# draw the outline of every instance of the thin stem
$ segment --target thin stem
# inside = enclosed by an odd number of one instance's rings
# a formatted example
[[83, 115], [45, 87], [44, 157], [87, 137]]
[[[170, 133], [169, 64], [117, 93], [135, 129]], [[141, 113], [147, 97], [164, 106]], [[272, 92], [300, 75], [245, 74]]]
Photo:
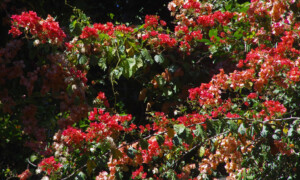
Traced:
[[87, 164], [84, 165], [78, 169], [73, 172], [73, 173], [62, 179], [60, 180], [66, 180], [72, 177], [73, 175], [87, 166]]

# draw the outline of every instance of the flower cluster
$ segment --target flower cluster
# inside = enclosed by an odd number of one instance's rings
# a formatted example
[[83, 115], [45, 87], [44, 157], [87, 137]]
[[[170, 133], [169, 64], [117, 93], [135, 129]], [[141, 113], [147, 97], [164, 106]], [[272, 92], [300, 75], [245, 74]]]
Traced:
[[228, 24], [232, 18], [233, 18], [234, 14], [229, 12], [225, 12], [223, 13], [219, 11], [217, 11], [212, 14], [199, 16], [197, 20], [198, 25], [201, 25], [203, 27], [211, 27], [215, 26], [215, 21], [216, 21], [222, 25], [224, 26]]
[[68, 127], [67, 129], [63, 131], [62, 136], [63, 139], [66, 144], [70, 146], [73, 145], [74, 145], [78, 147], [80, 147], [82, 145], [83, 141], [84, 140], [86, 135], [79, 129], [76, 129], [72, 127]]
[[27, 169], [19, 175], [17, 176], [21, 179], [19, 180], [27, 180], [32, 174], [29, 169]]
[[116, 32], [121, 32], [125, 34], [134, 32], [133, 31], [133, 28], [127, 26], [123, 24], [121, 25], [115, 26], [110, 22], [109, 22], [105, 24], [97, 23], [93, 24], [92, 28], [88, 26], [84, 27], [82, 32], [80, 36], [78, 36], [82, 39], [94, 38], [98, 38], [99, 37], [99, 33], [103, 33], [108, 35], [112, 37], [114, 37]]
[[26, 34], [29, 33], [35, 38], [37, 38], [43, 43], [49, 42], [50, 43], [60, 45], [63, 41], [66, 36], [65, 34], [59, 26], [58, 22], [54, 21], [54, 18], [49, 15], [48, 16], [45, 20], [44, 20], [39, 17], [38, 17], [36, 13], [32, 11], [28, 11], [30, 12], [24, 12], [20, 15], [14, 15], [11, 17], [12, 21], [12, 26], [10, 31], [8, 32], [14, 36], [15, 37], [19, 36], [23, 33], [20, 30], [20, 28], [24, 29]]
[[96, 98], [99, 102], [100, 100], [100, 103], [103, 103], [105, 107], [107, 107], [108, 109], [109, 105], [109, 104], [104, 92], [102, 92], [100, 91], [97, 96]]
[[269, 100], [270, 101], [265, 101], [263, 104], [266, 109], [267, 110], [263, 109], [259, 114], [259, 117], [263, 117], [265, 121], [266, 120], [269, 120], [278, 115], [284, 115], [282, 114], [286, 113], [287, 109], [281, 104], [277, 101]]
[[57, 163], [53, 156], [51, 156], [51, 157], [43, 159], [38, 165], [38, 168], [43, 171], [47, 171], [45, 172], [49, 175], [56, 172], [57, 171], [62, 167], [62, 164], [58, 162]]

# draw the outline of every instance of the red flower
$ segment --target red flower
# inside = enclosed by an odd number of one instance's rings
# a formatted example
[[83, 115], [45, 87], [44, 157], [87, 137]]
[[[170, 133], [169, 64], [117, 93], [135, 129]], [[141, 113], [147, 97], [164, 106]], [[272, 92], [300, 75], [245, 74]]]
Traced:
[[257, 94], [255, 93], [251, 93], [246, 97], [249, 99], [253, 99], [257, 98]]
[[141, 174], [141, 178], [143, 179], [146, 178], [147, 173], [143, 173], [143, 166], [140, 166], [140, 168], [133, 172], [132, 175], [132, 179], [134, 179]]
[[90, 27], [86, 26], [86, 28], [85, 26], [80, 36], [81, 39], [85, 39], [90, 37], [94, 37], [96, 38], [98, 37], [98, 33], [96, 28], [92, 27]]
[[81, 131], [80, 129], [76, 129], [72, 127], [68, 127], [67, 129], [63, 131], [62, 135], [64, 136], [64, 141], [67, 145], [71, 145], [80, 146], [85, 138], [86, 134]]
[[62, 164], [61, 163], [57, 163], [54, 158], [52, 155], [51, 157], [43, 159], [38, 165], [38, 166], [42, 171], [46, 171], [49, 176], [50, 174], [55, 172], [59, 170], [58, 169], [62, 167]]
[[19, 29], [14, 26], [11, 26], [11, 29], [9, 30], [9, 34], [12, 34], [14, 38], [21, 35], [22, 33]]
[[167, 24], [165, 21], [161, 20], [160, 19], [160, 23], [162, 26], [166, 26]]
[[160, 17], [156, 15], [146, 15], [145, 18], [145, 23], [144, 28], [151, 27], [156, 28], [158, 25], [158, 21]]
[[20, 15], [14, 15], [11, 17], [12, 21], [12, 25], [9, 34], [12, 34], [14, 38], [15, 37], [21, 35], [22, 33], [19, 28], [23, 28], [30, 33], [33, 37], [37, 37], [42, 43], [46, 43], [48, 41], [53, 44], [61, 44], [66, 36], [65, 34], [59, 26], [58, 22], [55, 22], [53, 16], [52, 18], [49, 14], [47, 18], [47, 19], [44, 20], [39, 17], [38, 17], [36, 13], [32, 11], [28, 11], [30, 12], [24, 12]]
[[21, 172], [23, 173], [17, 176], [21, 179], [19, 180], [25, 180], [29, 178], [32, 174], [29, 169], [27, 169], [23, 172]]

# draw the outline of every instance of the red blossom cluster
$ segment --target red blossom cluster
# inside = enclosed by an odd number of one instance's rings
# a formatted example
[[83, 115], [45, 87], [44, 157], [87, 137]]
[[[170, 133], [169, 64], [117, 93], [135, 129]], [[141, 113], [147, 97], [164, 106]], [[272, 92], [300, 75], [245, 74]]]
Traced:
[[133, 31], [133, 28], [127, 26], [123, 24], [121, 25], [115, 26], [110, 22], [109, 22], [105, 24], [97, 23], [93, 24], [93, 26], [91, 27], [88, 26], [84, 27], [82, 32], [80, 36], [78, 36], [82, 39], [93, 38], [97, 38], [99, 37], [99, 33], [103, 33], [108, 35], [112, 37], [116, 36], [113, 34], [116, 32], [121, 32], [125, 34], [134, 32]]
[[246, 97], [249, 99], [253, 99], [257, 98], [257, 93], [251, 93]]
[[196, 12], [200, 12], [198, 11], [196, 11], [200, 9], [201, 5], [202, 4], [198, 1], [194, 0], [188, 0], [184, 2], [183, 7], [185, 9], [195, 9]]
[[124, 116], [116, 115], [110, 116], [110, 114], [106, 112], [105, 114], [102, 109], [98, 109], [94, 108], [94, 110], [90, 112], [89, 116], [89, 120], [92, 121], [96, 121], [92, 123], [90, 123], [90, 127], [87, 129], [86, 138], [87, 141], [97, 141], [97, 142], [101, 141], [107, 137], [110, 136], [115, 136], [121, 131], [129, 132], [130, 131], [137, 128], [135, 125], [133, 125], [127, 128], [123, 126], [124, 122], [128, 122], [132, 120], [132, 116], [130, 115]]
[[27, 180], [32, 174], [29, 169], [27, 169], [19, 175], [18, 174], [18, 178], [20, 178], [20, 180]]
[[68, 127], [67, 129], [63, 131], [62, 136], [63, 134], [62, 138], [66, 144], [70, 146], [75, 145], [76, 147], [80, 147], [82, 145], [83, 141], [84, 140], [86, 136], [85, 133], [84, 133], [79, 129], [74, 128], [72, 127]]
[[184, 124], [186, 126], [195, 125], [193, 124], [203, 123], [201, 124], [205, 129], [206, 127], [205, 121], [211, 119], [211, 117], [206, 114], [207, 115], [193, 114], [188, 114], [184, 116], [182, 116], [177, 118], [177, 120], [180, 124]]
[[269, 100], [270, 101], [265, 101], [263, 104], [266, 109], [267, 110], [263, 109], [259, 114], [258, 117], [263, 117], [265, 121], [266, 120], [269, 120], [276, 116], [277, 115], [284, 115], [282, 114], [286, 113], [287, 109], [281, 104], [277, 101]]
[[49, 43], [61, 45], [63, 41], [66, 36], [65, 34], [59, 26], [58, 22], [54, 21], [54, 18], [49, 15], [48, 16], [45, 20], [44, 20], [39, 17], [38, 17], [36, 13], [32, 11], [28, 11], [30, 12], [24, 12], [20, 15], [14, 15], [11, 17], [12, 21], [12, 25], [9, 34], [12, 34], [14, 38], [15, 37], [19, 36], [23, 33], [20, 30], [20, 28], [24, 29], [26, 34], [29, 33], [34, 37], [36, 37], [43, 43], [49, 42]]
[[146, 171], [144, 174], [143, 171], [143, 166], [140, 166], [140, 168], [133, 172], [132, 173], [132, 179], [134, 179], [138, 176], [139, 176], [143, 179], [145, 179], [147, 175]]
[[70, 68], [70, 72], [72, 76], [73, 76], [77, 79], [81, 81], [85, 84], [87, 83], [86, 73], [81, 71], [82, 70], [77, 70], [77, 72], [74, 68]]
[[101, 101], [104, 105], [104, 106], [108, 108], [109, 106], [109, 104], [104, 92], [102, 92], [100, 91], [97, 96], [96, 99]]
[[[145, 21], [144, 28], [148, 28], [148, 27], [152, 28], [156, 28], [159, 24], [159, 21], [160, 17], [156, 15], [146, 15], [145, 17]], [[163, 23], [164, 25], [166, 24], [164, 23]]]
[[190, 89], [189, 90], [189, 98], [192, 100], [198, 100], [199, 104], [202, 105], [212, 105], [214, 106], [221, 103], [222, 102], [221, 95], [222, 91], [220, 90], [224, 90], [228, 89], [229, 85], [229, 81], [228, 83], [229, 78], [227, 74], [226, 75], [223, 69], [220, 69], [220, 73], [216, 75], [213, 76], [212, 80], [208, 83], [203, 83], [198, 87]]
[[[145, 167], [154, 169], [157, 167], [152, 167], [155, 157], [168, 159], [163, 155], [175, 153], [174, 129], [173, 125], [182, 124], [191, 130], [196, 130], [195, 125], [200, 124], [206, 129], [206, 121], [223, 116], [229, 118], [239, 118], [244, 115], [235, 113], [250, 104], [246, 101], [256, 101], [261, 103], [258, 107], [263, 109], [258, 113], [252, 110], [245, 113], [250, 113], [254, 119], [259, 118], [270, 120], [281, 116], [288, 110], [280, 102], [263, 97], [257, 98], [259, 94], [269, 92], [268, 88], [275, 87], [288, 88], [300, 81], [299, 60], [300, 51], [295, 47], [295, 42], [299, 42], [300, 28], [293, 24], [293, 14], [288, 14], [285, 20], [284, 12], [288, 7], [287, 1], [271, 1], [267, 4], [259, 1], [252, 1], [248, 14], [249, 21], [252, 25], [255, 38], [244, 38], [256, 48], [247, 53], [245, 59], [239, 61], [237, 65], [240, 69], [226, 74], [222, 68], [219, 74], [215, 75], [209, 83], [203, 83], [198, 87], [189, 90], [189, 100], [196, 102], [196, 108], [208, 114], [199, 114], [195, 112], [181, 116], [175, 119], [168, 119], [164, 113], [156, 112], [152, 118], [153, 123], [139, 126], [139, 134], [143, 141], [147, 144], [147, 148], [143, 147], [140, 142], [129, 143], [121, 142], [117, 148], [115, 141], [119, 140], [121, 132], [129, 133], [138, 128], [132, 122], [132, 115], [112, 115], [102, 109], [95, 108], [89, 112], [88, 118], [91, 122], [85, 131], [69, 126], [57, 138], [62, 144], [54, 143], [55, 148], [63, 151], [61, 145], [74, 146], [79, 149], [90, 143], [109, 142], [112, 154], [107, 165], [110, 173], [102, 170], [95, 179], [114, 179], [118, 170], [126, 170], [129, 166], [134, 167], [131, 178], [146, 178], [149, 173], [143, 171]], [[179, 45], [180, 50], [189, 53], [197, 42], [207, 35], [206, 28], [218, 25], [225, 26], [233, 19], [234, 13], [217, 11], [212, 14], [212, 5], [194, 0], [174, 0], [169, 5], [169, 9], [174, 13], [179, 10], [181, 12], [175, 16], [179, 22], [175, 29], [174, 36], [164, 33], [161, 27], [166, 26], [166, 22], [159, 20], [159, 16], [147, 15], [141, 38], [149, 45], [159, 48], [165, 49]], [[34, 90], [34, 85], [41, 74], [45, 77], [41, 91], [42, 96], [46, 94], [51, 90], [59, 94], [53, 98], [61, 100], [60, 111], [70, 113], [69, 119], [62, 119], [58, 122], [64, 125], [64, 129], [68, 123], [72, 124], [72, 119], [80, 119], [85, 117], [88, 108], [82, 104], [74, 106], [74, 97], [78, 97], [82, 101], [86, 100], [83, 88], [87, 82], [86, 73], [70, 67], [62, 60], [57, 63], [53, 62], [26, 74], [23, 74], [24, 62], [16, 62], [13, 68], [6, 66], [7, 56], [15, 54], [0, 50], [0, 85], [8, 83], [4, 78], [13, 79], [20, 78], [20, 85], [25, 86], [30, 97]], [[186, 164], [182, 169], [182, 173], [176, 176], [185, 180], [191, 174], [191, 170], [197, 168], [200, 173], [199, 177], [206, 174], [211, 175], [220, 165], [225, 164], [224, 168], [231, 177], [235, 178], [238, 173], [242, 174], [246, 169], [242, 168], [243, 156], [252, 151], [254, 142], [247, 141], [239, 132], [238, 137], [232, 136], [230, 132], [225, 138], [223, 135], [217, 136], [213, 139], [214, 143], [208, 143], [199, 163]], [[12, 16], [13, 25], [9, 33], [16, 37], [22, 34], [20, 28], [37, 37], [44, 43], [48, 41], [54, 44], [60, 44], [66, 36], [51, 16], [44, 20], [40, 19], [34, 12], [30, 11], [21, 14]], [[115, 26], [111, 23], [102, 24], [84, 27], [79, 38], [93, 40], [99, 38], [99, 33], [105, 33], [111, 38], [115, 38], [120, 33], [129, 34], [133, 33], [133, 29], [124, 25]], [[42, 142], [45, 138], [45, 129], [39, 128], [36, 116], [37, 106], [31, 105], [22, 109], [22, 119], [25, 133], [35, 135], [37, 140]], [[280, 40], [275, 47], [269, 47], [261, 43], [262, 39], [272, 40], [272, 35], [266, 35], [266, 28], [253, 25], [268, 14], [274, 23], [270, 25], [273, 35], [280, 36]], [[58, 171], [63, 166], [51, 156], [42, 160], [37, 167], [49, 175]], [[280, 140], [275, 140], [271, 148], [283, 155], [291, 155], [294, 151], [287, 147], [287, 143]], [[8, 106], [4, 111], [12, 113], [10, 106], [16, 106], [14, 100], [10, 97], [7, 89], [0, 91], [0, 101]], [[103, 102], [105, 106], [110, 107], [104, 92], [99, 92], [96, 100]], [[162, 76], [167, 82], [171, 81], [171, 76], [167, 69]], [[73, 95], [61, 90], [66, 89], [67, 84], [72, 84]], [[182, 141], [180, 149], [189, 150], [193, 147]], [[18, 176], [25, 180], [30, 174], [28, 169]], [[234, 97], [233, 92], [241, 92], [246, 89], [247, 94]], [[73, 49], [74, 45], [70, 43], [65, 43], [67, 50]], [[218, 37], [210, 36], [211, 43], [216, 43]], [[135, 150], [135, 157], [129, 157], [131, 149]], [[220, 32], [220, 37], [226, 38], [225, 32]], [[157, 81], [151, 80], [152, 84], [157, 88]], [[240, 13], [238, 18], [244, 18], [246, 14]], [[51, 56], [49, 59], [65, 59]], [[182, 155], [182, 150], [175, 152]], [[150, 136], [144, 137], [147, 132]], [[106, 46], [111, 42], [106, 41]], [[94, 44], [96, 49], [99, 44]], [[194, 132], [190, 132], [194, 138]], [[82, 46], [77, 44], [76, 48]], [[234, 107], [238, 111], [233, 111]], [[152, 177], [156, 177], [155, 172]]]
[[47, 171], [45, 172], [49, 175], [56, 172], [57, 171], [62, 167], [62, 164], [58, 162], [57, 163], [53, 156], [51, 156], [51, 157], [43, 159], [38, 165], [39, 166], [37, 167], [43, 171]]
[[217, 11], [212, 14], [199, 16], [197, 20], [198, 25], [201, 25], [203, 27], [211, 27], [215, 26], [215, 21], [219, 23], [224, 26], [228, 24], [232, 18], [233, 18], [234, 14], [230, 12], [227, 12], [227, 11], [223, 13], [221, 11]]

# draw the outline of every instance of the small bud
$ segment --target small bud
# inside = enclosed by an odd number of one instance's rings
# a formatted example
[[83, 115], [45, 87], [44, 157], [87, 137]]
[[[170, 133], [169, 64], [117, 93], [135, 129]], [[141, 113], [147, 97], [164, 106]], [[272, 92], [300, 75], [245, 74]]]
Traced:
[[41, 169], [39, 168], [37, 169], [36, 170], [36, 174], [40, 174], [41, 173]]
[[90, 148], [90, 150], [93, 154], [95, 152], [95, 148]]
[[41, 42], [37, 39], [33, 42], [34, 46], [38, 46], [40, 43]]

